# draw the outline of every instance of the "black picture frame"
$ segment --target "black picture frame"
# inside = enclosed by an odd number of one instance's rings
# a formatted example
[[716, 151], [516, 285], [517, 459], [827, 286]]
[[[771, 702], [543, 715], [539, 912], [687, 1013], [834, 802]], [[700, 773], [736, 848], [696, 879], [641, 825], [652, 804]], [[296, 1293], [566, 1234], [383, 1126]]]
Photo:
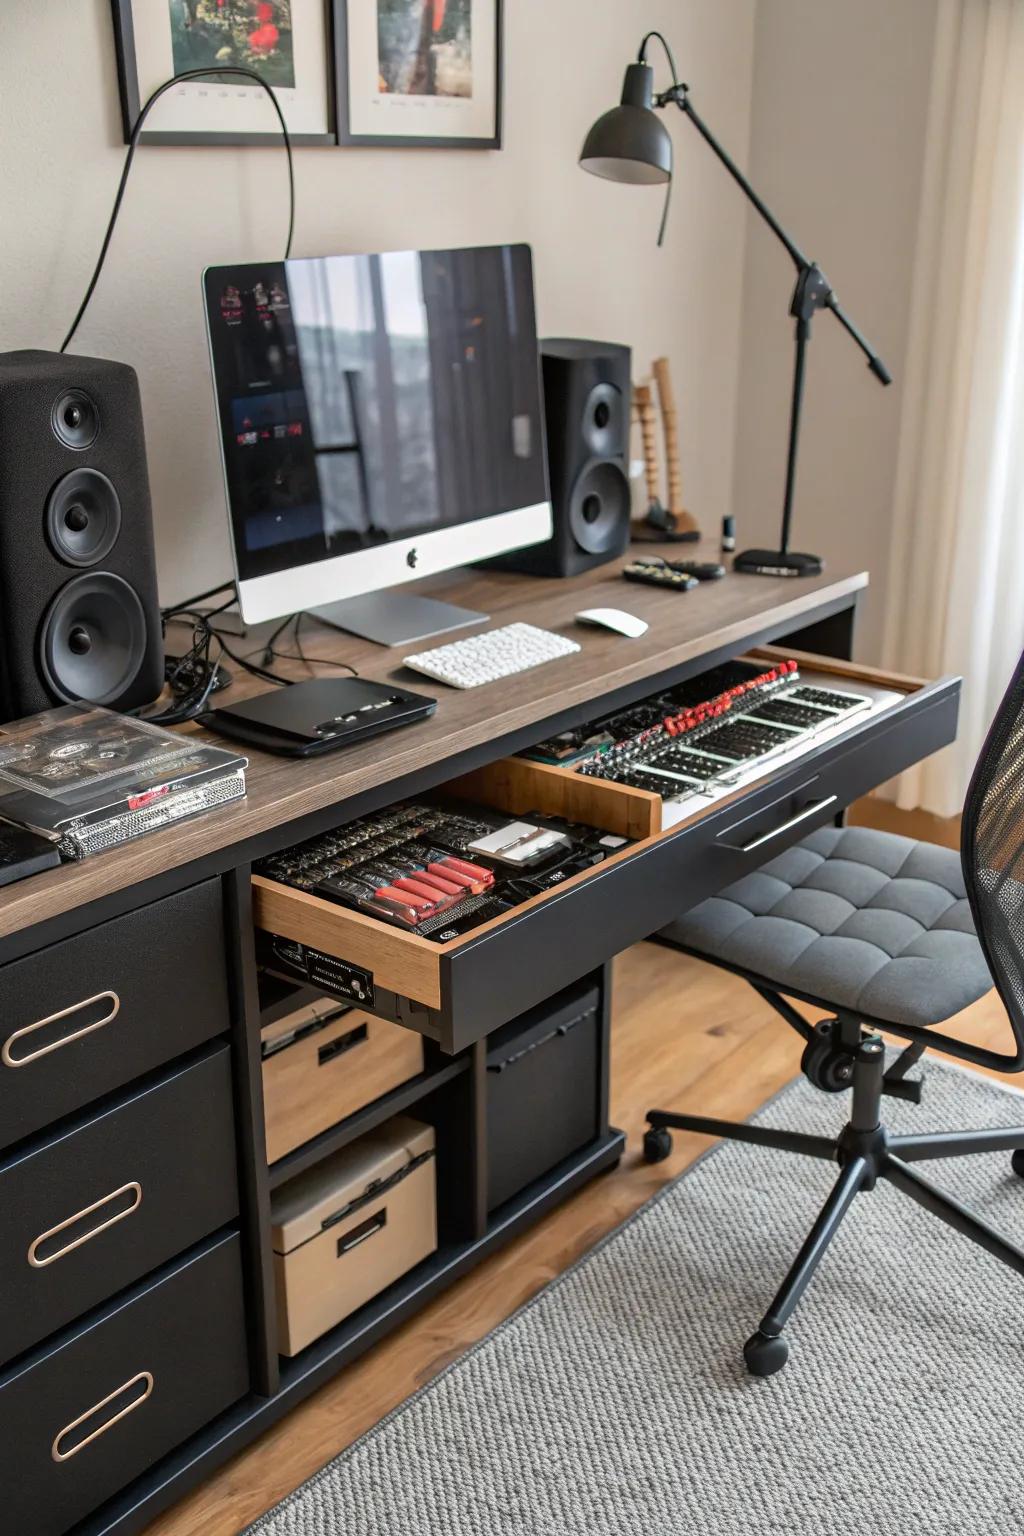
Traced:
[[495, 87], [494, 134], [473, 139], [462, 136], [418, 135], [373, 135], [352, 133], [349, 127], [349, 0], [333, 0], [333, 24], [335, 100], [334, 114], [337, 143], [342, 146], [394, 148], [439, 148], [500, 150], [502, 145], [503, 101], [504, 11], [504, 0], [492, 0], [495, 10]]
[[[112, 0], [113, 23], [124, 143], [128, 143], [142, 107], [136, 55], [133, 9], [133, 0]], [[138, 142], [144, 145], [202, 146], [259, 146], [281, 144], [281, 134], [279, 128], [267, 132], [143, 131]], [[291, 144], [302, 146], [333, 146], [337, 144], [336, 117], [337, 86], [334, 69], [337, 53], [334, 32], [334, 6], [330, 0], [324, 0], [325, 50], [325, 71], [328, 111], [328, 131], [322, 134], [290, 133]], [[273, 117], [272, 108], [268, 101], [268, 110]]]

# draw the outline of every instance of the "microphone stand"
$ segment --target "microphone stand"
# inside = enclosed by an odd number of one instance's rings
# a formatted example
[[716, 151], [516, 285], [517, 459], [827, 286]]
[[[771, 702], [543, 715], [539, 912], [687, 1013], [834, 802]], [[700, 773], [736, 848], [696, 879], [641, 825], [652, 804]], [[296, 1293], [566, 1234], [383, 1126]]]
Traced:
[[[831, 312], [866, 355], [869, 369], [883, 385], [891, 384], [891, 374], [870, 344], [842, 309], [830, 283], [816, 263], [809, 261], [694, 109], [686, 85], [678, 82], [653, 98], [658, 109], [674, 104], [685, 114], [786, 249], [798, 272], [788, 311], [795, 321], [795, 360], [780, 546], [777, 550], [751, 549], [736, 555], [733, 569], [746, 573], [781, 576], [818, 575], [823, 569], [823, 560], [817, 555], [793, 552], [789, 549], [804, 382], [807, 345], [811, 338], [811, 321], [814, 314], [824, 308]], [[639, 62], [644, 62], [645, 39]]]

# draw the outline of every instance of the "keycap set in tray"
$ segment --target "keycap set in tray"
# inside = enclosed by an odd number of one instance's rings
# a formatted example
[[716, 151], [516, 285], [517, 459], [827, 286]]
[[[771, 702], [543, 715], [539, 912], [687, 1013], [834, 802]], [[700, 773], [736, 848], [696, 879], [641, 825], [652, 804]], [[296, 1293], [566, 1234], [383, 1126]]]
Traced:
[[440, 943], [453, 939], [603, 860], [627, 839], [609, 837], [590, 827], [532, 814], [527, 823], [560, 833], [559, 846], [510, 873], [496, 860], [466, 848], [510, 822], [501, 813], [412, 803], [364, 817], [258, 862], [258, 872], [276, 881], [359, 910]]
[[792, 747], [841, 720], [848, 712], [870, 707], [871, 700], [864, 695], [802, 683], [796, 661], [787, 661], [701, 700], [694, 697], [682, 710], [600, 751], [575, 767], [576, 772], [655, 792], [667, 800], [712, 793], [735, 781], [742, 771]]

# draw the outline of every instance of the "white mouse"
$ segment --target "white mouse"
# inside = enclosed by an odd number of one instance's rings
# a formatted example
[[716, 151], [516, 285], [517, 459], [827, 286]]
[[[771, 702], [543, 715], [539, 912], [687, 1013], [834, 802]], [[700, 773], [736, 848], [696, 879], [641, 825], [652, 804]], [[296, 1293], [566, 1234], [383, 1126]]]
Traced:
[[578, 612], [575, 616], [577, 622], [608, 629], [630, 638], [637, 638], [643, 635], [649, 627], [647, 622], [623, 610], [612, 608], [595, 608]]

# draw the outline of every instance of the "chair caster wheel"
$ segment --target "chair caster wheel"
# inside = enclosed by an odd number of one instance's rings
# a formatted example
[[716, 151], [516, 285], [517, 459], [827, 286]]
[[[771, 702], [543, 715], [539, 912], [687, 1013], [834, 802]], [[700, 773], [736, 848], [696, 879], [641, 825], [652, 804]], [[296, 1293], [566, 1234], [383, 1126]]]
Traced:
[[744, 1347], [744, 1359], [750, 1374], [760, 1377], [766, 1377], [776, 1373], [784, 1367], [788, 1359], [789, 1349], [787, 1340], [782, 1336], [771, 1337], [757, 1331], [747, 1341]]
[[1011, 1165], [1014, 1173], [1020, 1177], [1024, 1178], [1024, 1149], [1017, 1149], [1012, 1153]]
[[664, 1126], [646, 1129], [643, 1140], [643, 1158], [649, 1164], [656, 1164], [668, 1158], [672, 1152], [673, 1142], [670, 1132]]

